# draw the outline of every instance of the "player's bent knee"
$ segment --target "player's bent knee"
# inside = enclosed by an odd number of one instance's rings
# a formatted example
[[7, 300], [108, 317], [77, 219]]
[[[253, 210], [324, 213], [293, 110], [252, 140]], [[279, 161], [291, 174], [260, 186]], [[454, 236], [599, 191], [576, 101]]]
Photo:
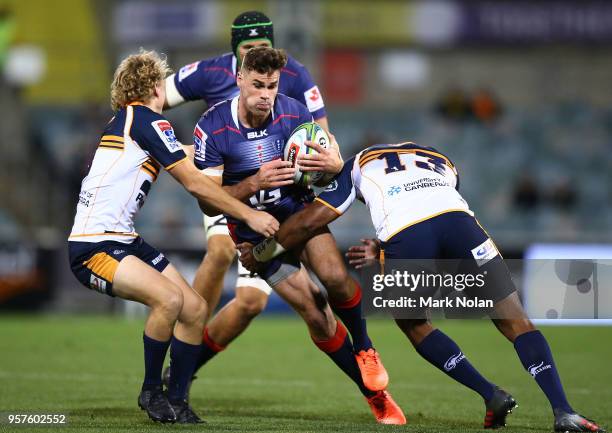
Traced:
[[[252, 318], [256, 316], [262, 312], [265, 308], [267, 304], [268, 296], [259, 290], [254, 288], [249, 288], [254, 292], [249, 295], [242, 295], [236, 297], [236, 305], [240, 311], [241, 315]], [[256, 292], [261, 292], [261, 296], [259, 293]]]
[[189, 299], [188, 303], [184, 302], [182, 311], [179, 317], [180, 321], [183, 323], [196, 326], [199, 326], [203, 328], [206, 320], [208, 308], [206, 301], [199, 297], [194, 296]]
[[235, 244], [229, 236], [214, 236], [209, 239], [207, 252], [205, 259], [208, 262], [213, 266], [221, 268], [226, 268], [230, 266], [236, 254]]
[[184, 298], [182, 293], [178, 287], [174, 287], [173, 289], [165, 291], [163, 298], [152, 308], [157, 308], [163, 311], [166, 316], [174, 319], [178, 318], [180, 314], [183, 307]]

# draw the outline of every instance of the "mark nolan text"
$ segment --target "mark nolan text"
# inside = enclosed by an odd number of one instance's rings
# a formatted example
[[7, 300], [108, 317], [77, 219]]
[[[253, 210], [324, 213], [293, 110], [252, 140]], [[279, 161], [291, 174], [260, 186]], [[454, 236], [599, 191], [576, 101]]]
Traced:
[[401, 297], [397, 299], [385, 299], [381, 297], [374, 297], [373, 302], [374, 307], [379, 308], [413, 308], [417, 307], [422, 308], [493, 308], [494, 304], [493, 300], [487, 299], [481, 299], [477, 297], [471, 298], [461, 297], [436, 299], [431, 297], [419, 298], [418, 299], [406, 297]]

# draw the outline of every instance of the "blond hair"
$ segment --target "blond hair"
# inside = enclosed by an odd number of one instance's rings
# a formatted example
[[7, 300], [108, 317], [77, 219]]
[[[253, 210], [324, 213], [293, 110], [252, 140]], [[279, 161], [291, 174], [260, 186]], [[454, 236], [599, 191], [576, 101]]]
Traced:
[[171, 72], [166, 62], [166, 59], [161, 57], [155, 50], [147, 51], [141, 48], [138, 54], [133, 54], [124, 59], [116, 69], [111, 87], [111, 107], [113, 111], [117, 111], [122, 108], [133, 102], [140, 102], [147, 103], [154, 95], [155, 86], [167, 76]]

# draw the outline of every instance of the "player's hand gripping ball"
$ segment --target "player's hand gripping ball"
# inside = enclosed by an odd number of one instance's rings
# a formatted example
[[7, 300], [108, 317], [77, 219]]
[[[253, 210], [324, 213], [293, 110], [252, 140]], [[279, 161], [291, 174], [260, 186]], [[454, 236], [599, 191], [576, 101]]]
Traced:
[[318, 144], [325, 149], [329, 149], [331, 145], [330, 139], [327, 133], [321, 126], [314, 122], [309, 122], [301, 125], [296, 128], [288, 139], [284, 151], [284, 160], [291, 162], [292, 166], [298, 168], [295, 172], [294, 179], [295, 184], [304, 186], [308, 186], [317, 182], [326, 174], [322, 172], [302, 172], [296, 161], [299, 155], [304, 154], [310, 154], [317, 153], [316, 150], [306, 145], [305, 141], [311, 141]]

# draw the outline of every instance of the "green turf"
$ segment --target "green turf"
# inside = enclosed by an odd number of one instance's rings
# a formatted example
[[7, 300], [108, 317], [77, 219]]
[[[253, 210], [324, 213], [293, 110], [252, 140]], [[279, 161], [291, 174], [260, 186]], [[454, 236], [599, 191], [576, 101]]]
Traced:
[[[484, 409], [478, 396], [455, 383], [421, 359], [390, 321], [370, 321], [370, 333], [382, 355], [391, 378], [390, 390], [407, 415], [410, 424], [403, 427], [380, 426], [376, 424], [357, 388], [311, 343], [302, 323], [293, 318], [259, 318], [249, 330], [226, 351], [205, 367], [192, 389], [192, 405], [209, 423], [203, 426], [194, 427], [154, 425], [137, 407], [136, 402], [142, 374], [142, 322], [110, 317], [68, 317], [10, 316], [0, 318], [0, 411], [14, 413], [66, 413], [70, 422], [67, 427], [17, 428], [13, 431], [130, 432], [173, 430], [179, 431], [338, 432], [398, 431], [419, 432], [463, 432], [480, 430]], [[543, 329], [552, 347], [570, 400], [576, 409], [606, 425], [612, 425], [612, 370], [608, 367], [612, 354], [612, 328], [560, 327]], [[523, 370], [513, 349], [488, 322], [454, 322], [444, 322], [441, 327], [454, 338], [484, 375], [508, 390], [518, 399], [519, 407], [509, 419], [508, 432], [528, 432], [551, 431], [552, 419], [548, 404], [531, 377]], [[1, 423], [0, 431], [9, 431], [9, 426]]]

